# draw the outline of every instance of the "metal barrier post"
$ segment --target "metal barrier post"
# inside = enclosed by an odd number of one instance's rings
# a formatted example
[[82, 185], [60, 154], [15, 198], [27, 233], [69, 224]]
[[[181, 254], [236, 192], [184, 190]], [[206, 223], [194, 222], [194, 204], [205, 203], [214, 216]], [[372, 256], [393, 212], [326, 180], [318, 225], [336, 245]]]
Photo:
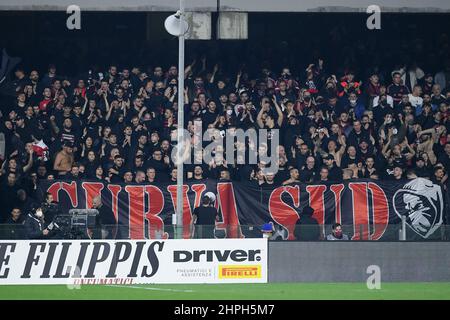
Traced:
[[179, 239], [178, 236], [177, 219], [177, 214], [175, 213], [173, 214], [172, 215], [172, 223], [174, 235], [174, 239]]
[[401, 218], [401, 235], [400, 240], [402, 241], [406, 241], [406, 218], [407, 217], [403, 216]]

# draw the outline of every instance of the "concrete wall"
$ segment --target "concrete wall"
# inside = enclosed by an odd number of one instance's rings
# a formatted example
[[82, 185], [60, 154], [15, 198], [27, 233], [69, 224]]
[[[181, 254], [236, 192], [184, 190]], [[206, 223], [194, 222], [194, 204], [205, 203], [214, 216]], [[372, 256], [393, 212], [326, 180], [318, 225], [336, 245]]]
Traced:
[[438, 281], [450, 281], [450, 242], [350, 242], [269, 242], [269, 282], [361, 282], [366, 283], [368, 276], [367, 267], [371, 265], [379, 265], [381, 272], [381, 281], [392, 282], [400, 282], [413, 281], [417, 282]]
[[[0, 0], [0, 10], [24, 10], [57, 11], [65, 11], [69, 5], [75, 4], [79, 6], [81, 10], [92, 11], [149, 11], [172, 12], [178, 10], [179, 6], [179, 0], [101, 0], [97, 1], [89, 0]], [[217, 0], [186, 0], [186, 11], [217, 11]]]
[[[278, 1], [266, 0], [186, 0], [186, 9], [189, 11], [205, 11], [216, 12], [219, 4], [221, 11], [267, 12], [306, 12], [310, 11], [329, 12], [352, 12], [356, 11], [365, 12], [369, 5], [376, 4], [380, 6], [384, 12], [401, 12], [405, 11], [416, 12], [450, 12], [450, 1], [446, 0], [379, 0], [375, 1], [371, 0], [278, 0]], [[179, 0], [105, 0], [98, 1], [88, 0], [0, 0], [0, 10], [65, 10], [69, 5], [74, 4], [79, 5], [82, 10], [98, 11], [176, 11], [179, 4]]]
[[406, 11], [417, 12], [450, 12], [450, 1], [446, 0], [430, 0], [426, 1], [420, 0], [379, 0], [375, 1], [371, 0], [280, 0], [276, 1], [266, 0], [220, 0], [221, 10], [236, 11], [259, 12], [342, 12], [356, 12], [354, 11], [366, 12], [367, 7], [371, 5], [377, 5], [381, 7], [382, 12], [401, 12]]

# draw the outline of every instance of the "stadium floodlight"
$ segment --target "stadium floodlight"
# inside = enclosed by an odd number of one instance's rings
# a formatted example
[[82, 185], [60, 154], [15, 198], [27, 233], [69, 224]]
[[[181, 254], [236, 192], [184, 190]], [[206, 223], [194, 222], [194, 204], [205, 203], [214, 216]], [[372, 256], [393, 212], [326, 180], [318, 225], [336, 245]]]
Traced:
[[174, 14], [167, 17], [164, 23], [165, 28], [168, 33], [174, 36], [178, 36], [185, 35], [188, 31], [189, 27], [188, 23], [184, 20], [183, 15], [183, 14], [180, 9], [179, 11], [178, 11]]
[[[185, 40], [185, 35], [188, 31], [189, 27], [184, 15], [185, 0], [180, 0], [180, 6], [177, 12], [166, 19], [164, 24], [166, 29], [169, 34], [179, 37], [178, 69], [178, 100], [177, 125], [178, 123], [177, 138], [178, 151], [177, 160], [177, 193], [176, 223], [179, 230], [183, 228], [183, 181], [184, 175], [183, 160], [183, 147], [180, 146], [184, 143], [183, 137], [184, 121], [184, 80], [185, 74], [184, 70]], [[181, 239], [183, 232], [177, 232], [179, 234], [175, 237]]]

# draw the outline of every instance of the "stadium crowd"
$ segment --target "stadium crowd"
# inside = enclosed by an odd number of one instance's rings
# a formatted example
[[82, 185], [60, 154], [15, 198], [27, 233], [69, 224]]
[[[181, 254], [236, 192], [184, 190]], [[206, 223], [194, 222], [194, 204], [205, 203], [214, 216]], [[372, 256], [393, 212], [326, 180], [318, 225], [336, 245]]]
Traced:
[[[145, 184], [165, 182], [176, 183], [176, 168], [171, 158], [171, 151], [175, 144], [178, 105], [177, 100], [178, 90], [184, 90], [185, 129], [194, 132], [194, 121], [202, 121], [202, 129], [217, 128], [225, 133], [225, 129], [281, 129], [278, 151], [279, 171], [264, 173], [261, 169], [267, 164], [261, 161], [256, 164], [228, 164], [223, 156], [209, 163], [185, 165], [186, 180], [214, 179], [246, 181], [263, 187], [320, 181], [339, 181], [351, 179], [408, 179], [424, 177], [448, 187], [448, 169], [450, 165], [450, 62], [439, 73], [430, 73], [415, 64], [405, 65], [385, 75], [375, 70], [363, 78], [350, 69], [340, 74], [327, 68], [327, 61], [320, 59], [310, 64], [299, 74], [292, 74], [288, 66], [276, 71], [263, 66], [258, 74], [251, 74], [244, 69], [232, 75], [219, 64], [202, 57], [186, 67], [185, 89], [177, 86], [178, 67], [155, 66], [150, 69], [133, 66], [111, 65], [104, 71], [89, 70], [75, 79], [59, 74], [57, 66], [51, 64], [44, 75], [35, 69], [16, 68], [12, 82], [16, 96], [15, 103], [1, 106], [0, 131], [4, 136], [4, 151], [1, 155], [1, 222], [13, 223], [31, 209], [39, 179], [92, 180]], [[236, 143], [235, 148], [269, 148], [269, 145], [247, 146]]]

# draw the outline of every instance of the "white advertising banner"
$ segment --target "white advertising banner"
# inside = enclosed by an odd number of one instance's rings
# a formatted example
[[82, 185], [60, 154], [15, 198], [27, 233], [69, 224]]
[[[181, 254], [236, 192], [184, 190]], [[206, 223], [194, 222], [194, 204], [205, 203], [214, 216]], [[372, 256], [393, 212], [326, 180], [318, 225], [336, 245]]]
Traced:
[[98, 240], [89, 241], [79, 240], [33, 241], [0, 241], [0, 285], [9, 284], [63, 284], [72, 285], [95, 284], [140, 284], [213, 283], [266, 283], [268, 278], [268, 239], [206, 239], [170, 240], [159, 241], [147, 240], [102, 241]]

